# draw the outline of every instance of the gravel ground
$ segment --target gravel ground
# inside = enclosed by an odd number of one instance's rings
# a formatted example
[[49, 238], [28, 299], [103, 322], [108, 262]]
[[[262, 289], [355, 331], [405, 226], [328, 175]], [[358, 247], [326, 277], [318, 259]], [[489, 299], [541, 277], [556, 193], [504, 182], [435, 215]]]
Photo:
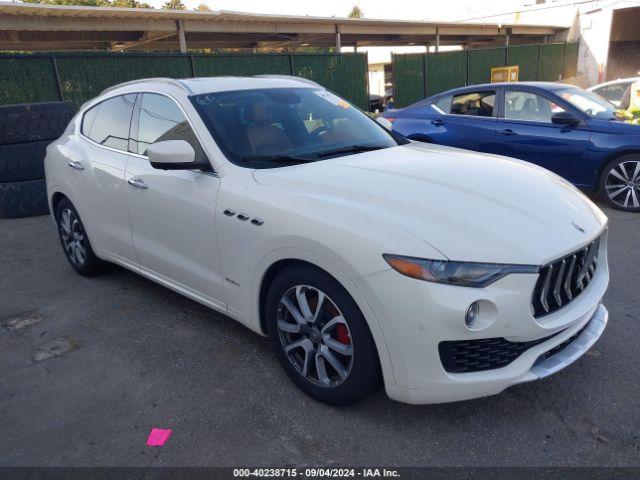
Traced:
[[[495, 397], [444, 405], [410, 406], [389, 400], [382, 391], [362, 403], [348, 408], [333, 408], [308, 399], [286, 378], [265, 340], [231, 320], [132, 273], [119, 268], [90, 280], [74, 273], [63, 256], [50, 217], [0, 221], [0, 466], [274, 466], [297, 465], [491, 466], [640, 466], [640, 276], [638, 262], [640, 215], [610, 211], [610, 258], [612, 279], [605, 301], [610, 313], [610, 325], [594, 348], [573, 366], [544, 381], [516, 386]], [[173, 429], [173, 435], [162, 449], [144, 445], [153, 426]]]

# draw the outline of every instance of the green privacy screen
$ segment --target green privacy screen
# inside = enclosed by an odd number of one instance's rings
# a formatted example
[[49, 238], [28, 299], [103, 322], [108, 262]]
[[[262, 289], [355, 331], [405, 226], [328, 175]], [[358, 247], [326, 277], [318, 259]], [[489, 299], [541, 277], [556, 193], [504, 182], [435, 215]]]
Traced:
[[569, 79], [576, 75], [578, 55], [578, 43], [561, 43], [518, 46], [425, 54], [393, 54], [395, 106], [399, 108], [409, 105], [427, 96], [433, 95], [457, 87], [490, 82], [491, 68], [518, 65], [519, 69], [519, 81], [560, 81]]
[[367, 57], [363, 54], [199, 54], [145, 53], [58, 53], [47, 55], [16, 55], [0, 54], [0, 104], [10, 104], [45, 101], [66, 100], [77, 108], [84, 102], [96, 96], [105, 88], [134, 79], [156, 77], [184, 78], [209, 76], [274, 74], [295, 75], [311, 79], [343, 96], [361, 108], [366, 109], [368, 105], [367, 86]]

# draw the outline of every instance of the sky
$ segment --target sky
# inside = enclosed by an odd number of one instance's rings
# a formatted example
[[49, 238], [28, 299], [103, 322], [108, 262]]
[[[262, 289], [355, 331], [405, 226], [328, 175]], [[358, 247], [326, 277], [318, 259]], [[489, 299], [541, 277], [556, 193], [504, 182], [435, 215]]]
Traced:
[[[265, 0], [182, 0], [188, 8], [194, 8], [201, 3], [207, 3], [212, 10], [227, 10], [257, 13], [293, 15], [326, 16], [347, 16], [353, 5], [357, 3], [363, 11], [366, 18], [402, 19], [411, 20], [453, 20], [464, 19], [517, 9], [526, 4], [533, 4], [536, 0], [382, 0]], [[165, 0], [146, 0], [154, 6], [159, 8]]]

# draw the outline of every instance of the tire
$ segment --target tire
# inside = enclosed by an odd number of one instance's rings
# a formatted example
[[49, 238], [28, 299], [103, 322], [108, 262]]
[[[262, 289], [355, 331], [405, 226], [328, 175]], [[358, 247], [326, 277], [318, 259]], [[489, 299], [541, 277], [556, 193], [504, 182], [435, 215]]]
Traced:
[[[272, 283], [265, 299], [265, 317], [271, 342], [281, 365], [294, 383], [307, 394], [317, 400], [332, 405], [349, 405], [359, 402], [378, 389], [381, 383], [381, 375], [376, 347], [365, 319], [354, 301], [343, 287], [332, 277], [325, 272], [314, 267], [301, 265], [288, 268], [279, 273]], [[295, 321], [290, 309], [285, 306], [287, 301], [297, 307], [299, 313], [305, 310], [297, 300], [290, 299], [299, 292], [305, 296], [308, 307], [308, 313], [317, 311], [319, 292], [325, 295], [321, 308], [316, 320], [301, 327], [298, 333], [293, 332], [300, 323]], [[342, 375], [332, 365], [337, 359]], [[332, 355], [332, 362], [327, 355], [327, 351]], [[286, 347], [291, 347], [287, 354]]]
[[44, 164], [44, 158], [46, 154], [46, 148], [49, 143], [49, 140], [45, 141], [22, 144], [6, 145], [0, 145], [0, 183], [18, 182], [45, 179]]
[[6, 183], [0, 183], [0, 218], [14, 218], [29, 217], [48, 214], [49, 210], [47, 201], [45, 180], [34, 180], [30, 181]]
[[59, 138], [66, 128], [74, 113], [72, 106], [65, 102], [46, 102], [42, 103], [35, 103], [4, 106], [0, 106], [0, 145], [4, 145], [52, 140]]
[[[95, 255], [81, 220], [75, 208], [67, 198], [63, 198], [58, 203], [55, 210], [55, 218], [62, 247], [66, 257], [72, 267], [80, 274], [84, 276], [94, 276], [102, 272], [104, 268], [104, 262]], [[83, 252], [81, 256], [79, 253], [81, 248]]]
[[604, 168], [600, 179], [599, 192], [601, 197], [612, 207], [619, 210], [633, 212], [640, 212], [640, 153], [623, 155], [610, 161]]

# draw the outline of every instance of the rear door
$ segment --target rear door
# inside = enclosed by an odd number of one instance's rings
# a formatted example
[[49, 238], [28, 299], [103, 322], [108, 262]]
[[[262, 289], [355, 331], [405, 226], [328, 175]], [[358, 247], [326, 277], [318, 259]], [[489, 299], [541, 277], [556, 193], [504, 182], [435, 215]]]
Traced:
[[125, 169], [129, 153], [130, 126], [136, 97], [136, 93], [112, 97], [88, 109], [83, 116], [81, 126], [81, 134], [84, 140], [77, 156], [69, 157], [69, 167], [75, 171], [73, 178], [80, 192], [81, 201], [76, 202], [90, 236], [91, 243], [98, 254], [107, 255], [129, 263], [135, 263], [135, 257], [132, 246], [131, 229], [125, 198], [126, 187], [125, 178]]
[[476, 151], [492, 153], [495, 147], [496, 106], [496, 89], [478, 89], [441, 97], [429, 107], [440, 114], [425, 119], [425, 127], [432, 142], [438, 144], [452, 146]]
[[[505, 88], [497, 126], [497, 146], [496, 153], [528, 161], [544, 167], [573, 182], [578, 183], [585, 169], [590, 145], [590, 128], [585, 124], [570, 126], [553, 124], [551, 118], [553, 114], [570, 107], [565, 104], [560, 105], [560, 101], [549, 94], [539, 90], [529, 90], [511, 86]], [[572, 109], [573, 113], [580, 115]]]

